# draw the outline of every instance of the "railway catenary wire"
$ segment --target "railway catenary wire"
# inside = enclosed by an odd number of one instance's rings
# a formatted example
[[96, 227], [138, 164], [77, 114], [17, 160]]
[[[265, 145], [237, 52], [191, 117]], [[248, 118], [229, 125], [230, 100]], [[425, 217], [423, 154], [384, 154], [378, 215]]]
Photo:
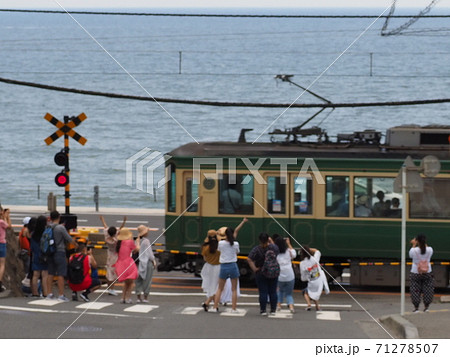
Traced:
[[[227, 18], [225, 17], [234, 18], [334, 18], [338, 19], [359, 18], [409, 18], [413, 17], [432, 18], [448, 18], [450, 15], [386, 15], [382, 16], [374, 15], [310, 15], [302, 14], [304, 15], [296, 14], [289, 15], [259, 14], [218, 14], [196, 13], [165, 13], [143, 12], [117, 12], [95, 11], [79, 11], [71, 10], [70, 14], [89, 15], [116, 16], [142, 16], [165, 17], [212, 17]], [[67, 14], [66, 11], [58, 10], [18, 9], [0, 9], [0, 12], [11, 12], [34, 13], [57, 14]]]
[[149, 97], [86, 90], [49, 85], [38, 83], [21, 81], [0, 77], [0, 82], [16, 85], [32, 87], [47, 90], [72, 93], [76, 94], [106, 97], [116, 99], [123, 99], [143, 101], [171, 103], [177, 104], [210, 106], [227, 107], [249, 107], [272, 108], [283, 108], [287, 107], [294, 108], [339, 108], [362, 107], [406, 106], [417, 105], [423, 105], [449, 103], [450, 98], [443, 98], [420, 100], [399, 101], [377, 102], [341, 103], [296, 103], [292, 104], [286, 103], [267, 103], [245, 102], [234, 102], [214, 101], [179, 99], [169, 98]]

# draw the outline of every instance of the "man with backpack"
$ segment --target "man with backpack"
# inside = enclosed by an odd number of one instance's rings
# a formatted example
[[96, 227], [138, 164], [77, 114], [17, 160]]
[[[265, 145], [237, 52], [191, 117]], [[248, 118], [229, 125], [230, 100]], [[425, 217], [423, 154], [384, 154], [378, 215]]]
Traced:
[[280, 271], [280, 267], [276, 258], [279, 253], [279, 249], [273, 242], [267, 233], [260, 233], [259, 238], [260, 244], [252, 249], [249, 254], [247, 260], [250, 267], [255, 274], [255, 278], [259, 293], [260, 314], [266, 316], [267, 316], [266, 307], [268, 298], [269, 296], [271, 310], [270, 314], [275, 316], [277, 305], [277, 290], [278, 278]]
[[68, 282], [72, 292], [72, 301], [78, 301], [77, 291], [84, 291], [79, 295], [84, 301], [88, 302], [90, 301], [88, 295], [93, 291], [99, 288], [101, 284], [98, 278], [93, 276], [93, 272], [97, 269], [97, 264], [92, 254], [92, 251], [87, 249], [86, 240], [87, 239], [81, 238], [77, 241], [78, 244], [77, 253], [70, 257], [68, 267]]
[[[70, 300], [64, 296], [64, 285], [67, 272], [66, 243], [72, 243], [76, 248], [78, 245], [72, 238], [67, 231], [64, 225], [59, 224], [60, 222], [60, 215], [58, 211], [52, 211], [50, 214], [51, 223], [48, 229], [45, 230], [41, 239], [41, 252], [45, 255], [48, 265], [47, 291], [48, 291], [47, 299], [53, 299], [55, 298], [52, 292], [52, 288], [54, 276], [57, 276], [58, 297], [58, 301], [66, 302]], [[48, 242], [47, 247], [54, 247], [49, 249], [43, 247], [42, 242]], [[44, 253], [43, 249], [49, 250]]]

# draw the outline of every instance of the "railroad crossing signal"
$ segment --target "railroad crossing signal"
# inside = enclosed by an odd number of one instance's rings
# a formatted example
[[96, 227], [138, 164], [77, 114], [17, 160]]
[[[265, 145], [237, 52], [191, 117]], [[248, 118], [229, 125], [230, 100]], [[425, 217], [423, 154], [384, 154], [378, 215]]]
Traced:
[[86, 145], [87, 139], [76, 133], [73, 129], [84, 121], [87, 117], [83, 112], [77, 117], [73, 117], [69, 119], [72, 121], [66, 121], [66, 117], [64, 123], [59, 120], [51, 115], [52, 114], [47, 113], [44, 117], [45, 119], [58, 128], [58, 130], [49, 137], [45, 139], [46, 144], [49, 145], [53, 143], [56, 140], [63, 135], [66, 135], [71, 137], [82, 145]]
[[70, 192], [69, 177], [70, 173], [69, 160], [69, 137], [71, 137], [84, 146], [87, 141], [87, 139], [75, 132], [74, 128], [83, 122], [88, 117], [83, 113], [82, 113], [76, 117], [72, 117], [64, 116], [64, 123], [48, 113], [43, 117], [52, 124], [56, 126], [58, 130], [56, 131], [50, 136], [45, 139], [45, 142], [48, 146], [60, 137], [64, 135], [64, 148], [54, 156], [54, 161], [56, 165], [64, 167], [62, 171], [55, 176], [55, 184], [60, 187], [65, 187], [65, 205], [66, 209], [65, 212], [67, 216], [75, 219], [75, 228], [76, 226], [76, 216], [70, 215]]

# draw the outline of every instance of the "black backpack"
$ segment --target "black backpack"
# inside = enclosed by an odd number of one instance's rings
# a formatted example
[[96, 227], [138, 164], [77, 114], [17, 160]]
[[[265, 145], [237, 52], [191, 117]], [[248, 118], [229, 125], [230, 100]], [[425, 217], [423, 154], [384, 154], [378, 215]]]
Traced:
[[75, 284], [81, 284], [84, 280], [85, 276], [84, 269], [84, 260], [87, 256], [83, 254], [80, 254], [78, 255], [73, 256], [68, 265], [68, 279], [70, 283]]
[[264, 261], [263, 265], [261, 269], [261, 273], [267, 278], [269, 279], [273, 279], [278, 277], [280, 273], [280, 268], [276, 255], [274, 251], [270, 249], [268, 249], [265, 253], [264, 257]]

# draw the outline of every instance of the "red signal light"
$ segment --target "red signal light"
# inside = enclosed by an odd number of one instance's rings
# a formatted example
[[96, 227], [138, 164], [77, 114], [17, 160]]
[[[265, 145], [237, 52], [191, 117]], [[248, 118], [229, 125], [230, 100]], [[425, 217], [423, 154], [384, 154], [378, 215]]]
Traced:
[[55, 182], [57, 186], [63, 187], [69, 184], [69, 177], [66, 173], [62, 172], [55, 176]]

